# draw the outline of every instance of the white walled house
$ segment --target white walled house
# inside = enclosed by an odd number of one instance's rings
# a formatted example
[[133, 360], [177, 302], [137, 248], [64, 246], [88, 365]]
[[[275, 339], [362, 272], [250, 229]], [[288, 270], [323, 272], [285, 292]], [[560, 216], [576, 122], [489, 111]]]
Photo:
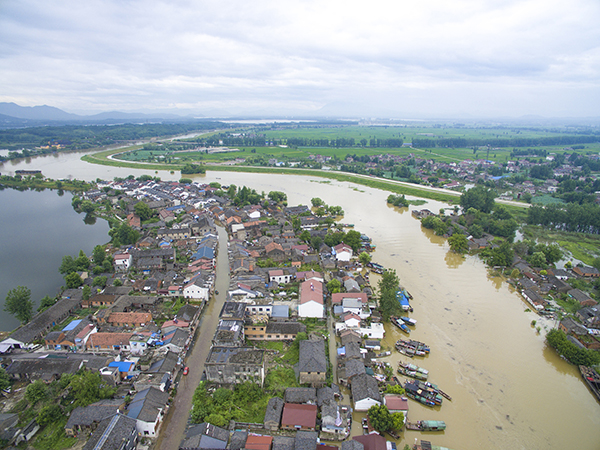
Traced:
[[346, 244], [342, 243], [334, 247], [335, 254], [336, 260], [341, 261], [349, 261], [352, 257], [353, 251], [352, 253], [352, 248]]
[[132, 255], [127, 253], [116, 253], [113, 258], [116, 271], [128, 271], [131, 266], [132, 262]]
[[321, 282], [314, 280], [308, 280], [301, 283], [300, 298], [298, 309], [298, 316], [303, 317], [324, 318], [324, 309], [323, 286]]

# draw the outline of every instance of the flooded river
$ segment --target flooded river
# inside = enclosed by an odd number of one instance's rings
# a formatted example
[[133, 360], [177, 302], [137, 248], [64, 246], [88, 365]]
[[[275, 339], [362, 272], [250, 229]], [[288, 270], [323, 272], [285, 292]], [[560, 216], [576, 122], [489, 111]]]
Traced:
[[[373, 255], [373, 261], [396, 270], [401, 282], [413, 296], [414, 316], [418, 323], [411, 336], [431, 345], [431, 354], [425, 358], [415, 358], [414, 362], [430, 370], [430, 380], [452, 396], [453, 401], [445, 401], [441, 407], [431, 409], [410, 401], [410, 420], [444, 420], [448, 425], [445, 433], [432, 435], [405, 431], [400, 447], [418, 437], [455, 449], [600, 449], [600, 406], [581, 379], [576, 368], [560, 359], [544, 342], [545, 330], [555, 325], [528, 311], [521, 297], [501, 278], [489, 276], [486, 267], [475, 257], [464, 258], [450, 253], [446, 241], [421, 228], [419, 222], [411, 216], [409, 210], [427, 208], [435, 212], [446, 205], [431, 200], [423, 206], [400, 209], [386, 206], [387, 192], [343, 182], [327, 181], [314, 177], [212, 172], [196, 179], [252, 187], [259, 192], [277, 190], [287, 192], [289, 204], [309, 204], [312, 197], [320, 197], [328, 204], [342, 206], [346, 213], [343, 222], [355, 224], [355, 229], [370, 236], [378, 248]], [[41, 169], [45, 175], [54, 178], [71, 177], [85, 180], [151, 173], [147, 171], [91, 165], [80, 161], [77, 154], [64, 154], [0, 167], [2, 174], [19, 169]], [[404, 334], [390, 327], [383, 344], [389, 349]], [[161, 171], [157, 175], [164, 179], [178, 179], [180, 175]], [[540, 335], [531, 325], [533, 318], [543, 327]], [[388, 360], [396, 363], [402, 356], [395, 351]]]

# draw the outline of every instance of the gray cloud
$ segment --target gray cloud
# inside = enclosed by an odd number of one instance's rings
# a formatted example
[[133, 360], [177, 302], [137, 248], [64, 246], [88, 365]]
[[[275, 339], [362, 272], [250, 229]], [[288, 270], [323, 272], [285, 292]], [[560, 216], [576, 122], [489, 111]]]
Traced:
[[395, 1], [227, 1], [89, 1], [85, 2], [24, 0], [0, 3], [0, 101], [13, 101], [26, 106], [48, 104], [68, 110], [181, 110], [198, 112], [219, 109], [241, 114], [258, 111], [311, 113], [335, 104], [353, 104], [352, 114], [405, 114], [450, 115], [466, 111], [486, 115], [538, 114], [564, 116], [598, 115], [600, 69], [600, 4], [595, 0], [575, 0], [567, 4], [557, 0], [509, 0], [401, 2]]

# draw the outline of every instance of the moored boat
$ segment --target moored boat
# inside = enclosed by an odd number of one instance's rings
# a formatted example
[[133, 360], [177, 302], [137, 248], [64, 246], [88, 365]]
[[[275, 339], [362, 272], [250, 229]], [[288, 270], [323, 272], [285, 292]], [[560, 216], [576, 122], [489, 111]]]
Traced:
[[416, 381], [414, 382], [419, 388], [423, 389], [432, 390], [449, 400], [453, 400], [452, 399], [448, 394], [443, 391], [435, 384], [425, 381]]
[[399, 374], [400, 374], [413, 378], [424, 381], [427, 380], [428, 376], [427, 374], [424, 374], [417, 371], [407, 369], [407, 368], [403, 367], [399, 367], [397, 370]]
[[409, 295], [404, 289], [400, 289], [396, 291], [396, 298], [400, 304], [401, 308], [405, 311], [409, 311], [412, 309], [411, 308], [408, 295]]
[[406, 394], [408, 397], [420, 402], [425, 405], [430, 406], [441, 405], [443, 398], [438, 392], [432, 389], [422, 389], [418, 383], [423, 383], [416, 380], [414, 381], [407, 381], [404, 387], [405, 387]]
[[417, 440], [415, 438], [415, 443], [413, 446], [413, 450], [451, 450], [451, 449], [432, 444], [429, 441], [421, 440], [419, 444], [417, 444]]
[[408, 370], [415, 371], [421, 373], [425, 375], [428, 375], [429, 371], [428, 370], [411, 363], [409, 363], [399, 362], [399, 366], [407, 369]]
[[424, 356], [430, 352], [430, 348], [425, 344], [421, 342], [413, 340], [398, 340], [396, 343], [396, 347], [400, 352], [400, 348], [409, 348], [414, 350], [414, 355], [420, 356]]
[[403, 316], [399, 318], [406, 323], [406, 324], [411, 326], [415, 326], [417, 322], [416, 319], [411, 318], [406, 316]]
[[600, 399], [600, 376], [593, 367], [586, 366], [580, 365], [579, 367], [581, 374], [583, 378], [586, 382], [591, 390], [596, 396], [599, 401]]
[[404, 332], [408, 334], [410, 334], [410, 330], [407, 326], [403, 321], [396, 317], [391, 317], [390, 320], [393, 324]]
[[420, 431], [442, 431], [446, 429], [446, 425], [444, 421], [424, 420], [425, 421], [407, 422], [405, 427], [409, 430]]

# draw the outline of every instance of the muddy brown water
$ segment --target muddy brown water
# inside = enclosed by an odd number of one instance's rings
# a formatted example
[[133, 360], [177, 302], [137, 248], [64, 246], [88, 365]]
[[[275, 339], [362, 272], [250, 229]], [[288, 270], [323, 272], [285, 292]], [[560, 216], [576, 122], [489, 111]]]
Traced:
[[[477, 257], [450, 254], [446, 240], [421, 228], [419, 222], [411, 216], [410, 210], [427, 208], [436, 213], [446, 205], [432, 200], [421, 206], [400, 209], [386, 206], [387, 192], [345, 182], [327, 181], [315, 177], [217, 172], [195, 178], [201, 181], [252, 187], [259, 192], [275, 190], [287, 192], [289, 205], [310, 204], [310, 198], [320, 197], [328, 204], [342, 206], [346, 213], [343, 222], [355, 224], [355, 229], [370, 236], [377, 248], [373, 255], [373, 261], [396, 270], [401, 282], [414, 297], [412, 315], [418, 322], [411, 336], [431, 345], [431, 354], [425, 358], [415, 358], [414, 362], [430, 370], [430, 380], [452, 396], [452, 402], [445, 400], [441, 407], [431, 409], [411, 401], [409, 416], [411, 420], [445, 420], [448, 429], [441, 434], [406, 432], [398, 443], [400, 448], [406, 443], [413, 444], [416, 436], [453, 449], [600, 449], [600, 406], [580, 377], [577, 368], [562, 360], [544, 342], [545, 331], [556, 325], [526, 311], [528, 305], [503, 279], [489, 275], [487, 269]], [[62, 155], [46, 160], [51, 162], [45, 170], [44, 158], [38, 158], [29, 163], [11, 164], [9, 171], [40, 167], [48, 177], [59, 178], [71, 173], [88, 180], [154, 172], [89, 165], [79, 160], [79, 155]], [[395, 341], [404, 335], [398, 330], [389, 328], [383, 345], [391, 349]], [[156, 175], [164, 179], [178, 179], [179, 175], [161, 171]], [[387, 360], [395, 365], [402, 356], [395, 351]], [[534, 318], [543, 329], [540, 335], [530, 324]], [[355, 423], [353, 433], [361, 433], [360, 426]]]

